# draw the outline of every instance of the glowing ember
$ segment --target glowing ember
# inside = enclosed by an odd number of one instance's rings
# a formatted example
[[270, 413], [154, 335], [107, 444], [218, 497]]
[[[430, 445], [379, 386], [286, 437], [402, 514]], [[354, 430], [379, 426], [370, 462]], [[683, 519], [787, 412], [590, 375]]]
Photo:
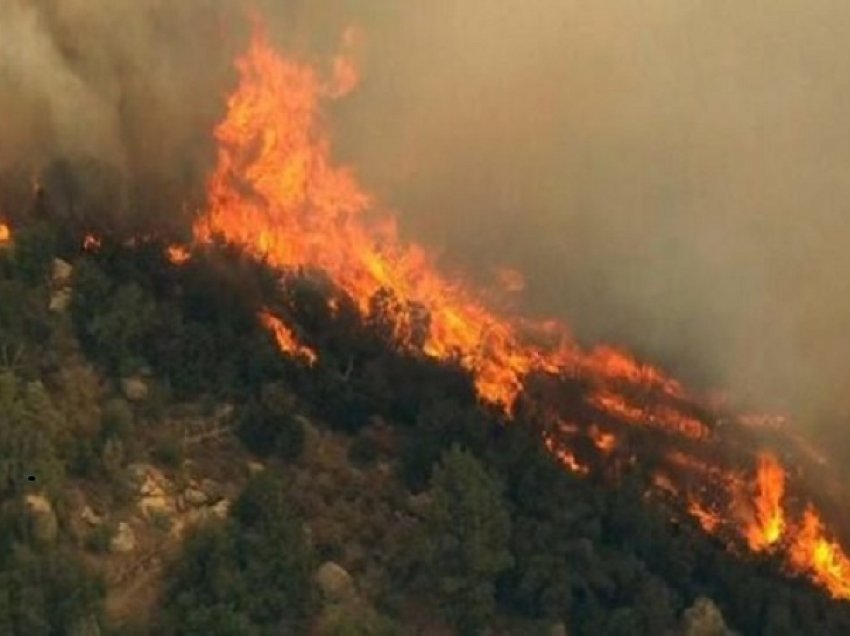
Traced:
[[91, 252], [99, 250], [101, 246], [101, 240], [93, 235], [87, 234], [84, 238], [82, 248], [86, 251]]
[[191, 254], [186, 247], [179, 245], [169, 245], [166, 250], [166, 256], [171, 263], [175, 265], [181, 265], [188, 261], [191, 257]]
[[785, 471], [772, 454], [763, 454], [759, 456], [756, 480], [756, 489], [754, 501], [754, 518], [751, 524], [746, 528], [746, 537], [751, 550], [760, 551], [776, 543], [780, 538], [785, 528], [784, 514], [781, 503], [785, 488]]
[[309, 365], [313, 365], [317, 360], [317, 355], [313, 350], [299, 342], [293, 332], [279, 319], [266, 310], [262, 310], [258, 316], [262, 324], [272, 332], [281, 351], [294, 356], [303, 358]]
[[556, 457], [565, 468], [579, 475], [585, 475], [589, 473], [589, 468], [578, 461], [574, 454], [563, 446], [560, 442], [553, 437], [548, 435], [544, 437], [544, 442], [546, 447], [552, 455]]
[[0, 245], [2, 245], [11, 242], [11, 236], [12, 236], [10, 227], [4, 222], [0, 221]]
[[591, 438], [598, 449], [604, 454], [610, 454], [617, 447], [618, 443], [616, 436], [612, 433], [603, 431], [596, 426], [592, 426], [589, 431]]
[[698, 522], [705, 531], [711, 534], [715, 533], [720, 527], [722, 522], [722, 518], [719, 514], [705, 506], [696, 498], [690, 497], [688, 503], [688, 511]]

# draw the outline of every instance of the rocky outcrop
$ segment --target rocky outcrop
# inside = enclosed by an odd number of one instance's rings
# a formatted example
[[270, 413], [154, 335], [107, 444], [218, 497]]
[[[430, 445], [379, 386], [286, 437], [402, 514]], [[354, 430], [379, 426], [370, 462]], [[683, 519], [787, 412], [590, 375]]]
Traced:
[[30, 527], [33, 537], [38, 541], [42, 543], [51, 543], [56, 540], [58, 532], [58, 523], [56, 515], [50, 502], [44, 495], [33, 494], [26, 497], [25, 502], [29, 516]]
[[121, 381], [121, 389], [124, 396], [129, 402], [137, 402], [145, 400], [147, 398], [149, 390], [147, 383], [139, 376], [125, 377]]
[[735, 636], [733, 632], [726, 626], [724, 618], [720, 610], [711, 599], [701, 597], [696, 599], [692, 606], [684, 611], [681, 632], [684, 636]]

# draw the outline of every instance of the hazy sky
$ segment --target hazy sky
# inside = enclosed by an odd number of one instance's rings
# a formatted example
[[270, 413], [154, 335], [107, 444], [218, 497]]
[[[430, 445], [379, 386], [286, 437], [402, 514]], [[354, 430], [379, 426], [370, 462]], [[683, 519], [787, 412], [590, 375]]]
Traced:
[[[511, 265], [526, 273], [528, 309], [565, 318], [582, 340], [610, 339], [638, 350], [690, 377], [730, 387], [765, 404], [788, 405], [810, 415], [850, 408], [850, 249], [850, 5], [844, 0], [463, 0], [452, 2], [399, 2], [395, 0], [257, 0], [265, 7], [280, 45], [320, 55], [332, 50], [343, 26], [360, 25], [363, 86], [329, 112], [339, 154], [401, 218], [404, 233], [440, 249], [446, 264], [487, 275], [495, 265]], [[188, 182], [209, 162], [208, 133], [233, 79], [230, 61], [245, 30], [238, 0], [3, 0], [0, 13], [0, 172], [24, 157], [38, 159], [78, 150], [109, 158], [133, 174]]]

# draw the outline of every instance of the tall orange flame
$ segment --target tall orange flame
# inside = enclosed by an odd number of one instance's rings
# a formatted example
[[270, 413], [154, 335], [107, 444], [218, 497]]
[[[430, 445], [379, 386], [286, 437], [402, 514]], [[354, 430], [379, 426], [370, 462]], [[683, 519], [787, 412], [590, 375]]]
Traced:
[[[209, 181], [207, 210], [195, 220], [195, 240], [204, 243], [218, 238], [241, 246], [250, 254], [280, 269], [303, 268], [323, 270], [369, 316], [378, 305], [387, 313], [398, 345], [438, 359], [456, 361], [471, 373], [480, 399], [512, 414], [528, 374], [539, 372], [577, 378], [589, 387], [585, 405], [603, 425], [632, 426], [692, 446], [716, 444], [716, 433], [680, 384], [654, 367], [639, 362], [626, 352], [604, 345], [584, 352], [569, 337], [566, 327], [558, 323], [505, 318], [488, 309], [465, 285], [442, 276], [422, 247], [401, 240], [393, 217], [375, 220], [373, 198], [363, 190], [350, 170], [332, 163], [330, 139], [321, 117], [320, 102], [337, 98], [353, 89], [358, 72], [344, 55], [334, 59], [332, 80], [324, 82], [312, 67], [277, 55], [258, 28], [246, 53], [236, 61], [242, 82], [228, 100], [226, 116], [214, 131], [218, 146], [217, 165]], [[799, 525], [789, 522], [782, 506], [786, 472], [772, 455], [759, 460], [755, 491], [747, 491], [744, 474], [680, 452], [669, 456], [670, 472], [656, 477], [656, 488], [676, 497], [685, 497], [685, 507], [710, 533], [734, 532], [737, 539], [755, 550], [774, 545], [792, 570], [805, 573], [838, 597], [850, 599], [850, 569], [839, 545], [828, 539], [813, 508]], [[582, 475], [590, 469], [565, 443], [580, 426], [557, 419], [554, 431], [543, 434], [546, 447], [566, 468]], [[290, 329], [266, 310], [259, 317], [275, 335], [282, 350], [314, 361], [316, 353], [300, 344]], [[595, 432], [596, 447], [616, 461], [619, 445], [616, 431]], [[743, 524], [734, 511], [739, 492], [747, 493], [751, 521]], [[415, 328], [420, 315], [428, 317], [423, 329]], [[546, 346], [531, 343], [535, 340], [558, 341]], [[694, 474], [701, 485], [696, 489], [692, 483]]]
[[2, 221], [0, 221], [0, 245], [8, 243], [11, 241], [12, 234], [9, 225]]
[[755, 551], [760, 551], [776, 543], [780, 538], [785, 528], [784, 512], [782, 506], [782, 500], [785, 489], [785, 471], [773, 454], [766, 453], [759, 456], [756, 480], [756, 489], [754, 503], [754, 518], [747, 528], [746, 535], [750, 548]]

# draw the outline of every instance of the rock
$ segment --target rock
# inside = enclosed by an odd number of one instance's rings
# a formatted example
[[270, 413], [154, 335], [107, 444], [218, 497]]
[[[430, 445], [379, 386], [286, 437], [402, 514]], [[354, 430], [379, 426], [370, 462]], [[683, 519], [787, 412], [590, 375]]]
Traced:
[[80, 518], [86, 523], [90, 526], [99, 526], [102, 522], [102, 518], [94, 512], [90, 506], [86, 505], [80, 512]]
[[724, 618], [719, 608], [709, 598], [701, 597], [696, 599], [692, 606], [684, 611], [682, 625], [682, 633], [686, 636], [732, 636], [733, 632], [726, 626]]
[[321, 565], [316, 572], [314, 579], [316, 584], [321, 592], [323, 597], [329, 602], [336, 603], [344, 602], [353, 599], [356, 595], [353, 578], [347, 571], [335, 562], [328, 561]]
[[33, 536], [37, 541], [44, 543], [52, 543], [56, 539], [58, 532], [58, 522], [54, 511], [50, 502], [45, 496], [32, 494], [26, 497], [25, 502], [27, 508], [30, 516], [30, 523]]
[[66, 311], [70, 304], [72, 296], [72, 291], [68, 288], [63, 288], [53, 292], [50, 297], [48, 308], [52, 313], [60, 313]]
[[187, 505], [198, 507], [208, 503], [208, 498], [205, 492], [195, 488], [187, 488], [183, 493], [183, 498]]
[[69, 285], [73, 271], [73, 266], [66, 261], [58, 258], [54, 259], [52, 264], [51, 279], [53, 284], [57, 287], [63, 287]]
[[144, 400], [148, 394], [148, 385], [141, 377], [137, 376], [122, 378], [121, 385], [122, 393], [128, 401], [137, 402]]
[[133, 551], [136, 546], [136, 539], [135, 534], [131, 526], [125, 522], [121, 522], [118, 526], [116, 534], [112, 538], [110, 545], [110, 551], [114, 553], [127, 553]]
[[145, 518], [150, 518], [156, 515], [171, 515], [174, 511], [174, 504], [169, 498], [164, 495], [156, 495], [144, 497], [138, 502], [138, 508]]
[[223, 499], [211, 507], [212, 512], [217, 518], [224, 519], [228, 516], [231, 503], [228, 499]]

